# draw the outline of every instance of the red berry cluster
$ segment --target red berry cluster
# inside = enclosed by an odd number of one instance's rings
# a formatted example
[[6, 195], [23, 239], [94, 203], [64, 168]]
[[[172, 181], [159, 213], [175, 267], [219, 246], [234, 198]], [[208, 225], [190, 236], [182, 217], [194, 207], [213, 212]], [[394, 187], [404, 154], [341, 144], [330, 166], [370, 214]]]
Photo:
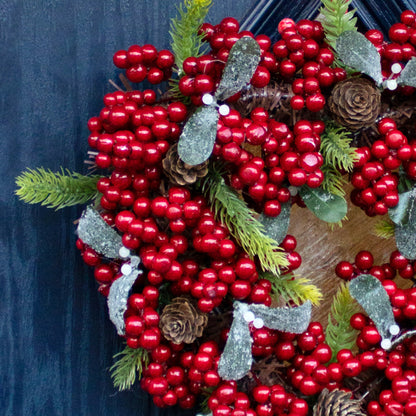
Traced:
[[148, 285], [143, 288], [142, 293], [136, 293], [131, 295], [128, 300], [128, 308], [125, 314], [125, 325], [126, 343], [131, 348], [143, 348], [149, 350], [156, 348], [160, 344], [161, 334], [159, 327], [159, 315], [156, 310], [158, 303], [159, 293], [158, 289], [153, 286]]
[[[323, 173], [320, 169], [323, 162], [323, 156], [319, 153], [320, 137], [325, 127], [324, 123], [320, 121], [310, 122], [306, 120], [301, 120], [296, 123], [292, 132], [287, 125], [270, 118], [268, 112], [263, 108], [258, 107], [252, 111], [250, 119], [242, 119], [240, 114], [232, 109], [227, 116], [220, 117], [219, 125], [213, 155], [225, 161], [231, 172], [230, 185], [248, 196], [258, 211], [263, 211], [266, 215], [276, 217], [281, 211], [281, 204], [290, 201], [289, 185], [298, 187], [306, 185], [312, 188], [320, 186], [323, 180]], [[255, 156], [260, 153], [263, 157]]]
[[[351, 326], [361, 332], [357, 339], [357, 344], [361, 351], [357, 356], [356, 371], [357, 375], [362, 371], [368, 370], [381, 372], [385, 378], [384, 389], [378, 394], [378, 400], [373, 400], [368, 403], [367, 407], [367, 411], [370, 416], [387, 415], [407, 415], [412, 416], [416, 414], [416, 338], [412, 337], [389, 351], [382, 349], [378, 346], [380, 342], [381, 338], [373, 323], [369, 318], [359, 312], [351, 317]], [[338, 354], [339, 361], [343, 361], [345, 357], [350, 356], [351, 352], [343, 350]], [[389, 285], [385, 288], [390, 291], [392, 285]]]
[[[386, 41], [381, 31], [374, 29], [368, 30], [364, 36], [373, 43], [379, 52], [381, 57], [382, 69], [384, 79], [395, 78], [398, 76], [398, 72], [392, 74], [392, 64], [398, 63], [403, 67], [412, 57], [416, 56], [416, 14], [412, 11], [408, 10], [401, 13], [401, 22], [393, 24], [390, 28], [388, 34], [391, 42]], [[407, 94], [412, 94], [415, 88], [406, 86], [407, 87], [400, 87], [401, 91]]]
[[218, 363], [220, 355], [218, 345], [213, 341], [208, 341], [201, 344], [196, 352], [188, 351], [183, 350], [183, 345], [168, 344], [170, 345], [161, 344], [151, 351], [151, 361], [144, 372], [141, 382], [142, 388], [153, 396], [154, 403], [159, 407], [167, 407], [179, 404], [182, 408], [187, 409], [194, 407], [196, 401], [196, 397], [201, 394], [204, 389], [216, 387], [220, 382], [220, 378], [217, 371]]
[[387, 214], [389, 208], [396, 206], [399, 200], [398, 191], [398, 178], [397, 169], [403, 164], [407, 172], [416, 174], [416, 163], [412, 161], [415, 157], [416, 153], [416, 147], [414, 144], [410, 145], [405, 135], [397, 129], [396, 123], [392, 119], [384, 118], [378, 124], [378, 130], [382, 139], [376, 140], [372, 145], [370, 150], [368, 147], [362, 147], [357, 150], [357, 158], [351, 180], [352, 185], [356, 188], [351, 195], [351, 199], [354, 204], [365, 210], [366, 214], [370, 216]]
[[208, 405], [214, 416], [226, 416], [231, 415], [240, 416], [269, 416], [285, 414], [295, 414], [301, 416], [306, 416], [308, 412], [308, 406], [305, 400], [299, 398], [295, 395], [285, 390], [284, 386], [278, 385], [268, 386], [260, 384], [253, 389], [252, 394], [252, 401], [246, 393], [238, 391], [236, 383], [232, 381], [223, 382], [212, 394], [208, 401]]
[[186, 106], [179, 102], [170, 103], [166, 108], [154, 105], [156, 98], [155, 93], [149, 89], [143, 92], [135, 91], [125, 93], [119, 92], [107, 94], [104, 100], [106, 107], [101, 111], [100, 116], [90, 119], [89, 126], [91, 133], [88, 140], [90, 146], [98, 152], [95, 158], [95, 162], [99, 168], [112, 168], [135, 171], [145, 171], [159, 166], [162, 159], [169, 148], [169, 143], [177, 140], [180, 134], [179, 123], [183, 122], [187, 114]]
[[251, 84], [255, 87], [265, 87], [270, 81], [270, 73], [277, 71], [277, 63], [273, 54], [269, 51], [271, 44], [270, 38], [264, 35], [260, 35], [256, 37], [250, 32], [246, 31], [239, 32], [239, 24], [237, 20], [233, 18], [227, 17], [220, 22], [220, 24], [214, 26], [207, 23], [203, 24], [200, 29], [200, 34], [204, 34], [204, 40], [210, 44], [211, 50], [208, 54], [203, 55], [199, 57], [190, 57], [186, 59], [183, 64], [183, 70], [185, 74], [179, 81], [179, 88], [183, 95], [191, 97], [191, 101], [196, 105], [202, 105], [202, 94], [211, 93], [216, 89], [221, 78], [222, 72], [232, 47], [241, 37], [246, 36], [256, 39], [261, 49], [261, 60], [251, 80]]
[[158, 51], [153, 45], [147, 44], [142, 46], [136, 45], [131, 45], [127, 50], [120, 50], [115, 53], [113, 57], [113, 61], [116, 67], [126, 70], [126, 75], [129, 80], [134, 83], [140, 83], [146, 79], [152, 84], [158, 84], [170, 78], [172, 74], [172, 70], [175, 60], [174, 55], [168, 50], [162, 50]]
[[324, 42], [324, 34], [322, 26], [319, 22], [302, 19], [297, 23], [287, 17], [279, 23], [278, 30], [282, 39], [274, 44], [272, 50], [278, 62], [278, 72], [285, 79], [293, 79], [300, 69], [303, 77], [294, 79], [292, 86], [294, 95], [291, 100], [291, 107], [296, 110], [300, 110], [305, 107], [312, 112], [317, 112], [323, 109], [325, 104], [325, 98], [320, 88], [326, 88], [346, 78], [346, 72], [341, 68], [332, 68], [334, 61], [334, 56], [332, 52]]

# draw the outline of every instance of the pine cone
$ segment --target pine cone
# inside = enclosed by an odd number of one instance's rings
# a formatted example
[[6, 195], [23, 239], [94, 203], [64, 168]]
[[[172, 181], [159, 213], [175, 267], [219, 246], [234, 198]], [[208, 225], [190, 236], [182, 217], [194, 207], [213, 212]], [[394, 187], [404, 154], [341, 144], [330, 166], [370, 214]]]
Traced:
[[174, 343], [179, 344], [183, 342], [189, 344], [195, 341], [195, 339], [201, 336], [208, 321], [208, 316], [200, 311], [192, 304], [190, 300], [184, 297], [173, 298], [171, 303], [165, 306], [161, 315], [160, 326], [162, 332], [166, 339]]
[[380, 92], [371, 81], [363, 78], [349, 78], [335, 85], [328, 102], [329, 108], [335, 121], [351, 130], [357, 130], [365, 126], [372, 124], [376, 119], [380, 112], [381, 104], [381, 96]]
[[336, 389], [330, 392], [328, 389], [324, 389], [320, 395], [313, 409], [313, 416], [365, 416], [361, 409], [359, 400], [351, 399], [351, 393]]
[[180, 159], [178, 153], [177, 148], [177, 144], [173, 144], [170, 148], [162, 162], [163, 168], [172, 183], [176, 185], [187, 185], [195, 183], [198, 179], [207, 175], [208, 171], [208, 160], [202, 163], [194, 166], [187, 164]]

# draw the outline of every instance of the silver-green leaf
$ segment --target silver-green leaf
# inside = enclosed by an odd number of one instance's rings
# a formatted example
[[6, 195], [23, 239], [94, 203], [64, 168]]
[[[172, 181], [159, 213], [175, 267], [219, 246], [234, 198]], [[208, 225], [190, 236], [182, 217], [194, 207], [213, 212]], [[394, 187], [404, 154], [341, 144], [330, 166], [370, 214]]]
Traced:
[[216, 99], [222, 101], [237, 93], [250, 82], [260, 61], [261, 55], [261, 51], [257, 41], [250, 37], [244, 36], [237, 41], [233, 46], [230, 51], [226, 66], [223, 72], [222, 78], [215, 94]]
[[401, 72], [399, 76], [396, 81], [400, 85], [405, 85], [409, 86], [416, 87], [416, 58], [412, 57], [411, 59], [406, 65]]
[[397, 326], [388, 294], [379, 280], [373, 276], [368, 274], [362, 274], [351, 281], [349, 285], [349, 290], [351, 295], [363, 308], [374, 323], [379, 333], [383, 339], [390, 339], [392, 335], [391, 333], [392, 327]]
[[287, 234], [290, 221], [291, 202], [281, 203], [281, 210], [280, 214], [276, 217], [272, 217], [268, 216], [263, 213], [259, 216], [258, 220], [263, 224], [266, 235], [273, 239], [279, 244], [281, 243]]
[[311, 188], [307, 186], [303, 186], [299, 189], [299, 193], [307, 207], [320, 219], [329, 223], [337, 223], [343, 219], [346, 216], [348, 208], [346, 200], [342, 197], [331, 193], [321, 188]]
[[219, 117], [217, 109], [213, 106], [205, 106], [197, 109], [187, 122], [180, 137], [178, 144], [178, 154], [181, 160], [187, 164], [194, 166], [205, 162], [211, 155], [215, 142], [217, 130], [217, 125]]
[[336, 50], [338, 57], [342, 60], [344, 64], [356, 70], [369, 76], [379, 85], [381, 85], [383, 78], [381, 70], [381, 65], [380, 56], [375, 46], [362, 34], [356, 31], [344, 31], [338, 38], [336, 44]]
[[397, 225], [404, 225], [408, 223], [410, 214], [413, 212], [413, 207], [416, 201], [416, 190], [412, 188], [412, 190], [405, 192], [399, 194], [399, 203], [394, 207], [389, 209], [389, 216], [392, 221]]

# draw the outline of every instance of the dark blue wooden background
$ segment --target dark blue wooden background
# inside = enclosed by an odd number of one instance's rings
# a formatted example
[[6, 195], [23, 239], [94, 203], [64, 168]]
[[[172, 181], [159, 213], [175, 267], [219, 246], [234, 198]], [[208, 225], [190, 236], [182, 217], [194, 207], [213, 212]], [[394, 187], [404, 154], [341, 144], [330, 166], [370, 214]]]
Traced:
[[[112, 90], [107, 80], [115, 75], [112, 59], [113, 52], [134, 43], [153, 43], [160, 49], [169, 47], [169, 19], [176, 14], [175, 7], [181, 0], [0, 0], [0, 66], [1, 70], [0, 121], [0, 176], [2, 184], [0, 194], [0, 415], [14, 416], [93, 415], [107, 416], [130, 415], [155, 415], [159, 413], [147, 396], [138, 391], [118, 393], [113, 389], [108, 370], [112, 363], [112, 356], [121, 349], [121, 344], [108, 320], [105, 302], [96, 291], [96, 285], [90, 270], [83, 265], [76, 249], [73, 222], [81, 211], [75, 207], [55, 212], [42, 207], [25, 205], [14, 196], [14, 179], [23, 169], [44, 166], [56, 171], [60, 166], [85, 173], [84, 161], [87, 149], [87, 120], [101, 110], [103, 94]], [[259, 8], [245, 22], [255, 30], [271, 16], [266, 31], [274, 31], [276, 22], [287, 14], [296, 19], [314, 13], [316, 1], [216, 0], [208, 18], [213, 23], [230, 14], [240, 20], [254, 4]], [[388, 2], [396, 7], [392, 13], [383, 12], [386, 18], [396, 20], [404, 2]], [[372, 9], [363, 9], [363, 14], [377, 15], [376, 9], [381, 2], [355, 2], [373, 4]]]

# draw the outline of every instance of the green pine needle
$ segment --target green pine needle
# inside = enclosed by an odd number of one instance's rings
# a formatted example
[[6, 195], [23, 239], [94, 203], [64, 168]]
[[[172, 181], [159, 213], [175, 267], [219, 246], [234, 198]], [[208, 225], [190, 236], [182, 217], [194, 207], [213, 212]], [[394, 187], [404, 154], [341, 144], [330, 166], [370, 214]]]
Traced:
[[323, 295], [318, 287], [310, 283], [311, 281], [306, 278], [295, 278], [292, 273], [281, 276], [277, 276], [270, 273], [262, 273], [261, 278], [269, 280], [272, 284], [272, 296], [276, 298], [276, 301], [280, 296], [286, 303], [292, 300], [297, 306], [308, 300], [314, 305], [319, 305]]
[[149, 362], [149, 356], [147, 351], [141, 348], [135, 349], [126, 346], [124, 350], [115, 355], [114, 358], [118, 359], [110, 369], [114, 387], [118, 389], [119, 391], [126, 390], [132, 387], [136, 379], [140, 379], [143, 371], [147, 366]]
[[352, 138], [349, 132], [345, 128], [338, 126], [332, 122], [327, 123], [325, 131], [321, 136], [321, 140], [320, 151], [323, 155], [325, 164], [333, 167], [334, 169], [343, 170], [347, 172], [352, 172], [353, 167], [356, 156], [356, 148], [351, 147]]
[[97, 175], [91, 176], [85, 176], [78, 173], [63, 169], [59, 172], [54, 173], [41, 167], [35, 170], [29, 169], [16, 178], [16, 184], [18, 188], [15, 193], [20, 199], [27, 203], [34, 204], [39, 203], [50, 208], [54, 208], [57, 210], [62, 208], [79, 204], [83, 204], [94, 198], [98, 195], [96, 185], [101, 176]]
[[350, 294], [346, 283], [342, 283], [333, 300], [328, 318], [328, 324], [326, 330], [326, 342], [332, 350], [332, 361], [334, 361], [338, 352], [342, 349], [348, 349], [353, 350], [357, 344], [355, 342], [358, 331], [352, 328], [350, 324], [350, 320], [352, 316], [360, 311], [360, 307], [353, 299]]
[[239, 198], [238, 194], [226, 184], [219, 171], [213, 168], [207, 176], [202, 182], [202, 188], [203, 192], [209, 200], [214, 211], [217, 219], [227, 226], [231, 234], [241, 246], [252, 258], [257, 256], [261, 266], [264, 271], [270, 271], [278, 276], [280, 268], [288, 265], [286, 255], [278, 245], [276, 241], [266, 235], [264, 227], [254, 216], [255, 212], [248, 208], [245, 202]]
[[344, 31], [357, 30], [357, 19], [354, 15], [356, 10], [348, 11], [348, 8], [352, 0], [321, 0], [323, 6], [320, 8], [320, 12], [323, 16], [322, 23], [325, 33], [327, 43], [333, 48], [335, 48], [337, 39]]
[[330, 165], [324, 163], [321, 169], [324, 175], [324, 179], [322, 185], [323, 189], [335, 195], [339, 196], [344, 197], [345, 193], [344, 187], [347, 183], [347, 181], [341, 173], [341, 172]]
[[179, 16], [171, 20], [170, 34], [172, 41], [171, 45], [175, 58], [175, 63], [177, 67], [179, 77], [183, 76], [183, 63], [186, 58], [193, 56], [200, 56], [200, 51], [203, 35], [198, 35], [198, 31], [206, 16], [212, 3], [212, 0], [184, 0], [184, 3], [178, 8]]
[[389, 239], [394, 237], [395, 231], [395, 224], [389, 219], [383, 219], [381, 220], [375, 224], [374, 232], [377, 237], [385, 239]]

